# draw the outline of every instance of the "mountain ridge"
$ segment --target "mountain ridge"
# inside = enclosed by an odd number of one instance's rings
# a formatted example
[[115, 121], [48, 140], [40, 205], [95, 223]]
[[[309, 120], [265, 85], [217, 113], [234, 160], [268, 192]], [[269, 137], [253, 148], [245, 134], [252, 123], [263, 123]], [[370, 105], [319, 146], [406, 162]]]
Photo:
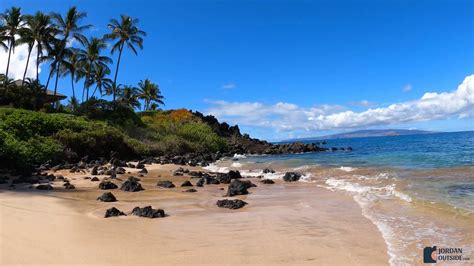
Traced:
[[383, 129], [377, 130], [358, 130], [354, 131], [335, 134], [327, 135], [316, 137], [298, 138], [283, 140], [282, 142], [306, 141], [317, 140], [337, 139], [356, 138], [372, 137], [391, 136], [414, 135], [428, 134], [441, 133], [436, 131], [413, 130], [405, 129]]

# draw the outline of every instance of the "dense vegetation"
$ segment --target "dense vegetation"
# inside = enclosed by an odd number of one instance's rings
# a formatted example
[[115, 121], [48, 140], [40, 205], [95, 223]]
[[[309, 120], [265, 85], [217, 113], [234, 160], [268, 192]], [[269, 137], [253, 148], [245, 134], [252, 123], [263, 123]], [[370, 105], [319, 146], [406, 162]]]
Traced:
[[[94, 120], [87, 117], [61, 113], [51, 114], [11, 108], [0, 108], [0, 167], [27, 168], [48, 161], [76, 161], [85, 156], [89, 156], [90, 159], [102, 157], [109, 158], [111, 153], [115, 153], [122, 158], [137, 158], [155, 155], [170, 154], [182, 154], [192, 152], [213, 152], [226, 150], [226, 141], [220, 137], [206, 124], [187, 110], [159, 111], [152, 111], [136, 115], [128, 109], [127, 116], [136, 116], [129, 121], [139, 121], [140, 125], [135, 125], [131, 122], [127, 124], [112, 124], [115, 118], [107, 116], [105, 111], [103, 116]], [[118, 115], [114, 111], [112, 115]]]

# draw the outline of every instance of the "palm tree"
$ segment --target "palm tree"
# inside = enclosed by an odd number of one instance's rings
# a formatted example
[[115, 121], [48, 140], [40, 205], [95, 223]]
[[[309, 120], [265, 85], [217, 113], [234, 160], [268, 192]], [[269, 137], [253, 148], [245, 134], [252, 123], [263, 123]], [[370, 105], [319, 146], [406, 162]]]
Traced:
[[63, 70], [62, 70], [64, 74], [70, 74], [71, 78], [71, 82], [72, 94], [73, 92], [72, 98], [75, 98], [77, 102], [77, 99], [75, 95], [75, 83], [80, 77], [80, 75], [76, 76], [76, 74], [80, 71], [81, 67], [81, 66], [78, 61], [78, 56], [79, 50], [74, 48], [70, 48], [71, 53], [70, 51], [69, 55], [66, 60], [68, 62], [63, 66]]
[[[115, 19], [111, 19], [108, 25], [112, 32], [109, 34], [105, 35], [106, 38], [112, 40], [117, 40], [114, 44], [111, 51], [113, 55], [113, 53], [118, 50], [119, 52], [113, 84], [116, 84], [123, 49], [125, 45], [137, 55], [137, 50], [136, 46], [141, 49], [143, 49], [143, 37], [146, 36], [146, 33], [138, 28], [137, 25], [139, 21], [138, 19], [134, 19], [126, 15], [121, 15], [121, 20], [120, 22]], [[115, 101], [116, 96], [116, 92], [114, 89], [113, 94], [113, 101]]]
[[118, 101], [134, 109], [140, 108], [141, 105], [138, 99], [138, 89], [135, 87], [127, 85], [122, 88], [121, 88], [120, 84], [118, 90], [117, 88], [118, 97]]
[[139, 82], [138, 87], [138, 98], [144, 100], [144, 110], [149, 110], [151, 102], [152, 103], [160, 104], [164, 105], [163, 99], [165, 98], [161, 95], [161, 92], [158, 85], [154, 83], [153, 83], [148, 79], [143, 80]]
[[25, 71], [23, 76], [22, 85], [24, 83], [28, 67], [29, 60], [33, 47], [36, 42], [37, 53], [36, 64], [36, 79], [39, 79], [39, 59], [42, 55], [44, 49], [50, 45], [51, 40], [53, 40], [55, 35], [57, 31], [51, 23], [51, 20], [49, 16], [43, 13], [38, 11], [34, 16], [25, 16], [25, 19], [27, 27], [25, 27], [19, 30], [20, 40], [19, 38], [18, 43], [26, 43], [29, 49], [28, 52], [27, 65], [26, 63]]
[[50, 69], [50, 72], [47, 84], [45, 87], [46, 91], [49, 83], [51, 76], [55, 74], [56, 76], [54, 91], [54, 96], [58, 95], [57, 94], [57, 89], [58, 81], [60, 76], [66, 74], [62, 70], [61, 66], [69, 67], [67, 59], [72, 52], [69, 48], [66, 47], [66, 42], [61, 40], [55, 39], [50, 41], [52, 45], [49, 49], [48, 54], [43, 60], [50, 60], [52, 61]]
[[109, 57], [101, 55], [102, 50], [106, 48], [106, 44], [103, 39], [94, 37], [89, 38], [91, 39], [85, 40], [84, 45], [85, 50], [80, 50], [78, 57], [78, 62], [84, 66], [85, 70], [83, 74], [85, 78], [83, 90], [83, 95], [86, 90], [86, 101], [89, 97], [89, 91], [90, 79], [93, 73], [93, 70], [100, 66], [106, 68], [108, 68], [107, 64], [113, 63]]
[[13, 7], [9, 9], [7, 9], [4, 14], [0, 14], [0, 20], [4, 23], [3, 29], [7, 38], [9, 48], [6, 71], [5, 76], [8, 78], [10, 62], [12, 51], [13, 53], [16, 46], [16, 35], [18, 34], [18, 30], [23, 27], [24, 22], [23, 21], [23, 17], [21, 14], [21, 9], [17, 7]]
[[106, 66], [99, 65], [95, 67], [92, 79], [90, 79], [90, 84], [91, 86], [93, 82], [96, 86], [93, 93], [92, 92], [92, 97], [94, 97], [96, 91], [99, 90], [101, 96], [102, 95], [109, 94], [112, 86], [112, 81], [111, 79], [107, 77], [110, 73], [110, 69]]
[[[54, 26], [58, 29], [61, 36], [62, 36], [61, 43], [58, 47], [60, 49], [55, 52], [57, 53], [56, 57], [62, 60], [56, 60], [56, 83], [63, 63], [63, 59], [67, 58], [66, 51], [68, 44], [74, 40], [78, 42], [82, 44], [88, 39], [82, 34], [83, 31], [92, 27], [91, 25], [79, 25], [80, 20], [86, 17], [87, 13], [83, 12], [79, 12], [75, 6], [72, 6], [63, 18], [60, 13], [51, 13], [51, 17], [54, 23]], [[56, 94], [56, 87], [55, 89], [55, 96]]]

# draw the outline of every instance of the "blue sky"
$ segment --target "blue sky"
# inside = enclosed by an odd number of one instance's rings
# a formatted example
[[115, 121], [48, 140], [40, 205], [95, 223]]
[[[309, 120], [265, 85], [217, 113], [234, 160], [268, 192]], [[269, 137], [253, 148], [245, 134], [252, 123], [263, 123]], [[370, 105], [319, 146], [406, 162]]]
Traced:
[[[387, 119], [376, 119], [366, 123], [380, 112], [370, 112], [359, 117], [352, 115], [336, 118], [330, 115], [351, 111], [357, 115], [369, 109], [386, 108], [392, 104], [419, 101], [426, 92], [454, 92], [466, 77], [474, 73], [474, 1], [403, 1], [216, 1], [51, 1], [19, 1], [3, 0], [0, 6], [1, 11], [13, 5], [21, 7], [27, 14], [37, 10], [63, 12], [73, 5], [88, 13], [87, 23], [94, 24], [96, 28], [88, 34], [99, 35], [106, 33], [108, 20], [124, 14], [139, 18], [141, 28], [147, 32], [143, 50], [136, 56], [127, 50], [124, 55], [119, 76], [120, 84], [135, 84], [141, 79], [149, 78], [159, 84], [166, 99], [166, 108], [187, 108], [215, 114], [218, 118], [241, 125], [241, 129], [253, 136], [273, 140], [295, 137], [314, 136], [362, 128], [410, 128], [453, 131], [474, 129], [474, 105], [468, 100], [474, 89], [469, 89], [452, 101], [466, 99], [467, 105], [452, 112], [452, 108], [432, 112], [417, 105], [389, 115]], [[68, 78], [60, 82], [61, 93], [71, 95]], [[415, 113], [425, 112], [420, 118]], [[47, 79], [44, 70], [41, 79]], [[404, 116], [414, 119], [400, 119]]]

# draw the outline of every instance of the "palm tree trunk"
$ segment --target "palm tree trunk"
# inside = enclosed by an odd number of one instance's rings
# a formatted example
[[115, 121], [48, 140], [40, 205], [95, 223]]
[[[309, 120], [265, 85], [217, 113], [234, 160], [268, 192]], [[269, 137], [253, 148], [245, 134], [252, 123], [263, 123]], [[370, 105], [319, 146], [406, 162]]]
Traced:
[[98, 86], [96, 86], [91, 97], [95, 97], [94, 96], [97, 90]]
[[[57, 92], [57, 88], [59, 76], [59, 63], [56, 71], [56, 79], [55, 83], [54, 96], [52, 97], [56, 98]], [[56, 102], [54, 102], [53, 105], [54, 106]]]
[[22, 81], [21, 86], [23, 87], [25, 81], [26, 75], [28, 68], [30, 56], [33, 48], [33, 46], [31, 46], [28, 51], [27, 62], [26, 60], [26, 65]]
[[47, 91], [50, 81], [50, 80], [54, 73], [54, 69], [52, 69], [49, 74], [47, 82], [45, 86], [45, 92]]
[[5, 83], [9, 82], [8, 81], [9, 66], [10, 64], [11, 55], [13, 47], [12, 42], [10, 42], [9, 54], [8, 56], [7, 65], [6, 72], [5, 77], [6, 75], [6, 79]]
[[36, 65], [36, 79], [39, 83], [39, 67], [40, 61], [39, 63], [40, 48], [38, 44], [37, 48], [37, 52]]
[[71, 84], [72, 88], [73, 98], [75, 98], [75, 93], [74, 78], [74, 72], [71, 72]]
[[124, 44], [123, 42], [120, 48], [118, 59], [117, 63], [116, 70], [114, 78], [113, 95], [113, 102], [117, 101], [116, 100], [116, 92], [117, 84], [116, 82], [118, 74], [120, 62], [121, 61], [121, 57]]

